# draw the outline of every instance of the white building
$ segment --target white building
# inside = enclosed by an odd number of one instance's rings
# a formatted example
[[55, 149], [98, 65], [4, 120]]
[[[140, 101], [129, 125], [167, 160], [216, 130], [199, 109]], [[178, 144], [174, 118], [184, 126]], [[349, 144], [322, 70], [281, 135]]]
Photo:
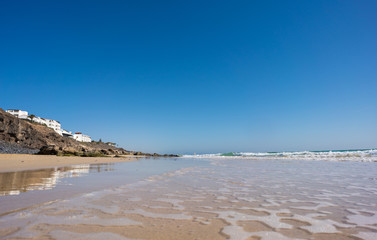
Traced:
[[47, 125], [44, 119], [39, 117], [35, 117], [31, 119], [32, 121], [40, 124], [44, 124]]
[[80, 132], [76, 132], [73, 136], [73, 137], [76, 141], [85, 142], [91, 142], [91, 138], [87, 135], [84, 135]]
[[47, 119], [39, 117], [35, 117], [32, 119], [31, 120], [37, 123], [46, 125], [46, 126], [51, 128], [55, 130], [55, 131], [61, 135], [63, 135], [59, 133], [61, 129], [61, 123], [55, 120]]
[[27, 119], [40, 124], [45, 125], [50, 128], [51, 128], [56, 132], [62, 136], [67, 137], [69, 137], [81, 142], [91, 142], [91, 138], [87, 135], [83, 135], [81, 132], [77, 132], [73, 135], [72, 132], [62, 129], [61, 126], [60, 122], [51, 119], [47, 119], [35, 116], [36, 117], [31, 118], [28, 116], [28, 112], [26, 111], [19, 110], [13, 109], [9, 109], [5, 111], [16, 117], [23, 119]]
[[9, 109], [5, 111], [11, 114], [12, 114], [12, 115], [22, 119], [28, 119], [28, 112], [26, 111], [19, 110], [13, 109]]
[[9, 109], [5, 111], [7, 112], [18, 118], [23, 119], [27, 119], [37, 123], [46, 125], [46, 126], [51, 128], [55, 131], [61, 135], [63, 135], [60, 133], [61, 129], [61, 123], [55, 120], [42, 118], [40, 117], [36, 117], [30, 118], [27, 111], [18, 110], [14, 109]]
[[68, 131], [64, 129], [60, 129], [57, 131], [56, 132], [62, 136], [67, 137], [73, 138], [73, 135], [71, 131]]
[[55, 120], [48, 119], [44, 119], [46, 123], [47, 126], [53, 129], [57, 132], [60, 130], [61, 130], [61, 126], [60, 122], [59, 122]]

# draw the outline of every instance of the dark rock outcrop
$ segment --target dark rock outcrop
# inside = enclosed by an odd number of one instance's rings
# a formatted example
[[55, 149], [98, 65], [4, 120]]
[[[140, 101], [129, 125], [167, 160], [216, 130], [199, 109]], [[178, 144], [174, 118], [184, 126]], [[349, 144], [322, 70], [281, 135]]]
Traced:
[[0, 140], [0, 153], [15, 154], [34, 154], [40, 151], [37, 149], [33, 149], [25, 147], [23, 147], [16, 143], [11, 143], [3, 141]]
[[46, 145], [48, 146], [43, 146], [38, 153], [38, 154], [45, 155], [57, 155], [60, 151], [58, 147], [54, 145]]

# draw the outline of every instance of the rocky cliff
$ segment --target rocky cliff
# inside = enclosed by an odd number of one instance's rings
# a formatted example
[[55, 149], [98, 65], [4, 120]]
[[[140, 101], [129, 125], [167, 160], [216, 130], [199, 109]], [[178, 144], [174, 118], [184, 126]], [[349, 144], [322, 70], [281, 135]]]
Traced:
[[[0, 108], [0, 143], [6, 143], [6, 146], [12, 145], [12, 148], [18, 146], [22, 149], [38, 149], [40, 154], [63, 154], [84, 155], [103, 154], [107, 155], [116, 154], [122, 155], [127, 154], [131, 154], [129, 151], [102, 143], [95, 142], [87, 143], [78, 142], [73, 139], [61, 136], [54, 131], [54, 130], [42, 125], [18, 118], [6, 112]], [[4, 150], [3, 152], [8, 152]]]

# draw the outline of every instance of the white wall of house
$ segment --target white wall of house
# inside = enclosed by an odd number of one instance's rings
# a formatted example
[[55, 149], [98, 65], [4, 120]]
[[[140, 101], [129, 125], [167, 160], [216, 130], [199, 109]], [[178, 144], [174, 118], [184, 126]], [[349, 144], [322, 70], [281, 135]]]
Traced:
[[56, 131], [56, 132], [62, 136], [67, 137], [73, 138], [73, 135], [71, 131], [68, 131], [64, 129], [60, 129]]
[[44, 119], [39, 117], [35, 117], [31, 120], [33, 121], [40, 124], [44, 124], [47, 125]]
[[76, 141], [85, 142], [91, 142], [91, 138], [87, 135], [83, 135], [82, 133], [76, 132], [73, 136], [73, 137]]
[[58, 133], [62, 135], [60, 132], [61, 128], [61, 124], [58, 121], [50, 119], [46, 119], [39, 117], [34, 117], [33, 119], [29, 118], [28, 113], [27, 111], [18, 110], [14, 109], [9, 109], [5, 111], [7, 112], [18, 118], [23, 119], [27, 119], [32, 120], [32, 121], [37, 123], [46, 125], [46, 126], [51, 128]]
[[61, 129], [61, 125], [58, 121], [49, 119], [45, 119], [46, 123], [47, 126], [53, 129], [57, 132]]
[[61, 126], [61, 125], [58, 121], [49, 119], [45, 119], [40, 117], [35, 117], [31, 120], [37, 123], [46, 125], [46, 126], [51, 128], [55, 130], [56, 132], [60, 134]]
[[20, 110], [14, 109], [9, 109], [5, 111], [11, 114], [12, 114], [12, 115], [22, 119], [27, 119], [28, 117], [28, 113], [29, 112]]
[[61, 125], [58, 121], [50, 119], [47, 119], [39, 117], [33, 117], [35, 118], [31, 119], [28, 116], [28, 112], [26, 111], [19, 110], [13, 109], [9, 109], [5, 111], [19, 118], [24, 119], [28, 119], [40, 124], [46, 125], [46, 126], [51, 128], [56, 132], [62, 136], [69, 137], [81, 142], [90, 142], [92, 141], [90, 136], [82, 134], [81, 132], [77, 132], [74, 134], [71, 132], [61, 129]]

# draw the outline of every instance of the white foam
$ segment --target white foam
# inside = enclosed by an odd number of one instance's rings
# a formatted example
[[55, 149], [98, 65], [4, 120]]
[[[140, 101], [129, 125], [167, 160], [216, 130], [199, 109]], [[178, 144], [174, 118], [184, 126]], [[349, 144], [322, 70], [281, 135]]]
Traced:
[[[262, 152], [244, 152], [232, 153], [232, 156], [225, 156], [221, 153], [211, 154], [189, 155], [183, 155], [184, 158], [201, 158], [224, 159], [230, 159], [234, 158], [239, 159], [253, 159], [260, 160], [269, 159], [292, 160], [315, 160], [338, 161], [352, 161], [373, 162], [377, 162], [377, 149], [370, 149], [366, 150], [355, 150], [333, 151], [314, 151], [316, 152], [309, 151], [287, 152], [278, 152], [274, 153]], [[224, 166], [223, 163], [218, 162], [214, 162], [211, 164], [219, 166]]]

